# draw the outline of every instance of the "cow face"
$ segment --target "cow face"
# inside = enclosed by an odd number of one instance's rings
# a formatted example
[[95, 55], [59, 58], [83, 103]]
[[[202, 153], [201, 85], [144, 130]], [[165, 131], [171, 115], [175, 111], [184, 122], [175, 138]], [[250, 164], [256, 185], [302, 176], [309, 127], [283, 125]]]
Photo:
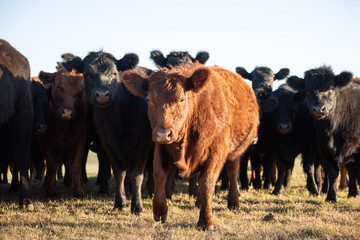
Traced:
[[47, 125], [45, 119], [45, 112], [48, 107], [51, 94], [51, 88], [47, 89], [45, 89], [45, 88], [41, 82], [32, 80], [31, 83], [32, 98], [33, 102], [34, 110], [34, 121], [35, 133], [38, 134], [42, 134], [46, 131], [47, 127]]
[[194, 72], [192, 76], [188, 78], [176, 73], [168, 72], [165, 70], [154, 73], [148, 78], [143, 78], [137, 73], [133, 71], [128, 71], [123, 74], [123, 82], [130, 92], [138, 96], [146, 96], [148, 107], [148, 115], [152, 129], [152, 137], [153, 141], [163, 144], [169, 144], [174, 142], [178, 142], [182, 139], [191, 108], [190, 104], [190, 95], [194, 92], [202, 91], [201, 90], [210, 77], [210, 71], [206, 68], [199, 68]]
[[54, 109], [57, 117], [64, 120], [69, 120], [73, 119], [80, 104], [81, 99], [84, 91], [84, 81], [83, 74], [77, 74], [73, 69], [72, 73], [62, 69], [55, 73], [47, 73], [41, 72], [39, 77], [44, 83], [48, 83], [49, 79], [53, 84], [51, 92], [51, 102]]
[[120, 72], [135, 67], [138, 61], [137, 55], [133, 54], [129, 54], [125, 55], [123, 59], [117, 60], [110, 54], [103, 52], [91, 52], [84, 60], [84, 70], [85, 86], [86, 94], [88, 98], [92, 104], [99, 108], [105, 108], [111, 105], [114, 100], [114, 96], [117, 96], [120, 83], [121, 83]]
[[162, 52], [158, 50], [155, 50], [151, 52], [150, 57], [158, 67], [182, 66], [191, 64], [197, 61], [202, 64], [205, 64], [206, 62], [209, 58], [209, 53], [207, 52], [202, 51], [198, 52], [195, 58], [195, 60], [188, 52], [184, 51], [173, 51], [166, 56], [166, 59], [164, 56]]
[[293, 129], [293, 125], [295, 118], [296, 114], [300, 104], [304, 101], [305, 97], [304, 92], [295, 92], [286, 85], [281, 85], [272, 95], [278, 100], [278, 104], [275, 110], [271, 114], [274, 124], [275, 122], [275, 127], [278, 133], [283, 134], [287, 134], [291, 133]]
[[278, 73], [274, 74], [272, 70], [270, 68], [264, 67], [257, 67], [250, 73], [247, 72], [245, 68], [240, 67], [236, 67], [236, 72], [242, 76], [244, 78], [248, 79], [252, 81], [252, 87], [258, 99], [263, 100], [267, 99], [271, 94], [272, 93], [273, 81], [283, 79], [289, 75], [289, 69], [285, 68], [281, 69]]
[[328, 118], [334, 107], [336, 102], [336, 98], [337, 92], [340, 88], [346, 86], [352, 79], [352, 74], [348, 72], [344, 72], [336, 76], [334, 74], [330, 67], [326, 66], [310, 70], [305, 73], [305, 79], [306, 99], [309, 109], [313, 115], [317, 119], [324, 119]]

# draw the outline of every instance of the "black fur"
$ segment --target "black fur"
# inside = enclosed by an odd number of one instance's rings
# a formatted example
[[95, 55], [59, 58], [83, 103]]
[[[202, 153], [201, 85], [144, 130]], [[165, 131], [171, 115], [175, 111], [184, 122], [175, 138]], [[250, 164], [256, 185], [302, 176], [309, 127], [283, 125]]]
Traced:
[[30, 78], [30, 67], [27, 59], [7, 42], [0, 39], [0, 92], [0, 106], [1, 110], [0, 117], [0, 151], [5, 159], [1, 159], [0, 161], [5, 161], [10, 157], [10, 163], [20, 174], [21, 179], [20, 183], [19, 202], [20, 206], [24, 205], [30, 209], [33, 208], [31, 200], [30, 187], [28, 171], [30, 167], [30, 148], [32, 131], [33, 117], [33, 106], [31, 97]]
[[196, 58], [193, 58], [188, 52], [184, 51], [173, 51], [168, 54], [165, 58], [161, 51], [157, 50], [155, 50], [150, 53], [150, 57], [158, 67], [166, 67], [184, 65], [190, 64], [196, 61], [197, 61], [202, 64], [205, 64], [209, 58], [209, 53], [204, 51], [202, 51], [198, 52]]

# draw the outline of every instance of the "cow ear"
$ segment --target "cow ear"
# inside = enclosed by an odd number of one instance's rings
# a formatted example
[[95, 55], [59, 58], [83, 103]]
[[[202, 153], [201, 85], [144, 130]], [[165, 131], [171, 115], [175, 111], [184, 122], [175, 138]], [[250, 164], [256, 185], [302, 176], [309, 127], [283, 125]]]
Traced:
[[196, 56], [195, 61], [197, 61], [202, 64], [205, 64], [209, 58], [209, 53], [204, 51], [199, 51], [201, 52], [198, 52]]
[[242, 76], [244, 78], [250, 80], [252, 80], [252, 78], [250, 74], [249, 74], [245, 68], [241, 67], [237, 67], [236, 70], [236, 72]]
[[167, 67], [167, 61], [162, 52], [158, 50], [155, 50], [150, 53], [150, 57], [154, 62], [157, 66], [162, 67]]
[[186, 90], [191, 90], [195, 92], [198, 92], [204, 85], [207, 82], [210, 77], [210, 72], [208, 69], [204, 68], [200, 68], [196, 70], [191, 77], [187, 79], [186, 86]]
[[280, 69], [278, 73], [275, 74], [275, 80], [280, 80], [285, 78], [289, 75], [290, 71], [288, 68], [284, 68]]
[[276, 97], [272, 96], [267, 99], [259, 102], [260, 108], [262, 113], [266, 113], [273, 112], [277, 107], [279, 103], [278, 99]]
[[345, 71], [336, 76], [335, 81], [335, 86], [339, 87], [343, 87], [347, 85], [348, 83], [352, 81], [353, 77], [353, 74], [350, 72]]
[[137, 71], [132, 70], [128, 70], [124, 72], [121, 77], [122, 79], [122, 81], [127, 89], [133, 94], [140, 97], [144, 97], [148, 90], [148, 80], [147, 78], [143, 78]]
[[62, 62], [57, 62], [57, 67], [56, 67], [58, 70], [63, 68], [70, 72], [74, 69], [79, 73], [82, 73], [83, 71], [83, 60], [79, 57], [71, 53], [66, 53], [62, 55], [61, 56], [64, 61]]
[[139, 60], [139, 59], [138, 55], [133, 53], [128, 53], [130, 54], [125, 54], [123, 58], [119, 60], [118, 59], [117, 66], [117, 70], [120, 71], [125, 71], [131, 69], [133, 69], [138, 64]]
[[43, 83], [45, 85], [49, 84], [53, 84], [55, 78], [55, 74], [53, 73], [49, 73], [41, 71], [40, 72], [38, 76], [39, 78]]
[[304, 79], [300, 78], [296, 76], [292, 76], [287, 79], [286, 84], [287, 84], [292, 88], [297, 91], [304, 91], [305, 89], [305, 83]]

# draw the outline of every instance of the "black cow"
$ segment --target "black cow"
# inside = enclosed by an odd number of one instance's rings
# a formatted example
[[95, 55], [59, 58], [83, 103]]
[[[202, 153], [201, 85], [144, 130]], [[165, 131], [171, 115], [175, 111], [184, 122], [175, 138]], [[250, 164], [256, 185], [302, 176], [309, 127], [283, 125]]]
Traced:
[[358, 123], [360, 116], [360, 110], [359, 106], [360, 98], [360, 82], [353, 80], [353, 74], [345, 71], [336, 76], [330, 66], [322, 66], [305, 72], [304, 82], [296, 79], [288, 83], [296, 89], [305, 89], [307, 106], [315, 119], [315, 125], [316, 135], [319, 146], [320, 152], [324, 160], [327, 171], [329, 182], [329, 189], [326, 201], [336, 202], [336, 189], [335, 182], [339, 174], [339, 164], [346, 164], [349, 176], [349, 197], [355, 197], [358, 193], [356, 183], [356, 178], [360, 183], [360, 126]]
[[0, 105], [1, 110], [0, 117], [0, 151], [4, 157], [2, 161], [9, 161], [11, 167], [17, 169], [20, 174], [20, 180], [19, 203], [20, 207], [25, 206], [28, 210], [33, 210], [33, 204], [31, 198], [29, 177], [30, 159], [30, 148], [32, 132], [33, 116], [33, 106], [31, 97], [30, 76], [30, 67], [27, 59], [7, 42], [4, 40], [0, 40], [0, 92], [1, 90]]
[[315, 180], [314, 164], [317, 154], [315, 138], [315, 132], [312, 118], [304, 102], [305, 94], [304, 92], [297, 92], [286, 84], [284, 84], [271, 94], [278, 100], [277, 108], [270, 113], [271, 129], [274, 131], [272, 144], [273, 154], [277, 162], [278, 178], [273, 193], [278, 194], [282, 192], [284, 187], [289, 187], [295, 159], [298, 154], [302, 153], [303, 164], [304, 170], [307, 176], [307, 187], [311, 194], [316, 195], [320, 195]]
[[288, 68], [281, 68], [278, 73], [274, 74], [270, 68], [266, 67], [257, 67], [249, 74], [246, 69], [242, 67], [237, 67], [235, 71], [243, 77], [252, 81], [252, 87], [256, 95], [260, 108], [261, 113], [260, 116], [260, 124], [258, 132], [258, 141], [256, 145], [252, 146], [248, 149], [246, 154], [243, 155], [240, 168], [240, 180], [242, 189], [249, 189], [249, 185], [247, 177], [247, 168], [249, 157], [251, 162], [253, 172], [252, 177], [252, 181], [255, 189], [260, 189], [262, 185], [261, 176], [261, 164], [264, 168], [264, 188], [271, 188], [271, 177], [274, 161], [272, 157], [270, 143], [272, 142], [273, 134], [268, 125], [269, 121], [268, 117], [266, 113], [273, 110], [276, 99], [269, 99], [272, 93], [272, 88], [274, 80], [280, 80], [285, 78], [289, 75], [290, 71]]
[[184, 51], [173, 51], [168, 54], [165, 58], [162, 52], [158, 50], [155, 50], [151, 52], [150, 57], [158, 67], [166, 67], [183, 65], [187, 65], [197, 61], [200, 63], [205, 64], [206, 62], [209, 58], [209, 52], [199, 51], [194, 59], [188, 52]]
[[35, 180], [42, 180], [43, 178], [44, 166], [45, 168], [44, 159], [44, 155], [41, 149], [36, 135], [44, 134], [47, 128], [47, 124], [45, 120], [45, 112], [48, 107], [51, 93], [51, 87], [46, 89], [44, 85], [39, 78], [31, 78], [31, 86], [32, 98], [34, 110], [34, 115], [33, 134], [31, 144], [31, 161], [34, 169], [32, 169], [32, 176], [34, 172], [35, 174], [31, 177]]
[[[142, 213], [142, 206], [141, 189], [143, 178], [144, 169], [147, 162], [150, 149], [153, 145], [151, 138], [151, 129], [147, 114], [147, 105], [145, 99], [134, 96], [127, 90], [121, 80], [121, 72], [125, 70], [134, 68], [138, 62], [138, 56], [135, 54], [126, 54], [122, 59], [118, 60], [112, 55], [105, 52], [100, 51], [98, 52], [90, 52], [83, 60], [78, 57], [72, 58], [73, 61], [67, 61], [61, 65], [68, 69], [73, 68], [80, 72], [84, 72], [85, 82], [85, 91], [88, 99], [93, 106], [93, 117], [95, 128], [100, 138], [102, 146], [111, 162], [115, 178], [116, 186], [115, 208], [123, 209], [126, 205], [126, 198], [124, 184], [126, 174], [128, 173], [133, 190], [131, 205], [131, 212], [137, 214]], [[138, 67], [135, 68], [145, 76], [149, 73], [149, 70]]]

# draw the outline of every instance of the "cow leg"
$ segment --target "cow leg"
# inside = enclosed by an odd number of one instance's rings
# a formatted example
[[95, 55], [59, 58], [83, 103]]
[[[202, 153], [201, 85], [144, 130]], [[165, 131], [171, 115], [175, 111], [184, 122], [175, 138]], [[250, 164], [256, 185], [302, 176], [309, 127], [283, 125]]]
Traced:
[[245, 190], [249, 190], [249, 180], [247, 174], [248, 165], [249, 159], [249, 155], [250, 155], [248, 151], [246, 151], [244, 155], [241, 157], [240, 166], [240, 177], [241, 189]]
[[271, 154], [266, 154], [266, 155], [262, 157], [263, 171], [264, 184], [263, 188], [268, 190], [271, 189], [272, 185], [272, 178], [273, 162], [273, 158]]
[[109, 192], [109, 186], [108, 182], [111, 177], [111, 168], [109, 160], [106, 154], [106, 153], [102, 147], [100, 142], [98, 142], [97, 151], [97, 156], [99, 163], [99, 169], [97, 179], [98, 184], [99, 182], [99, 187], [98, 194], [108, 194]]
[[352, 162], [347, 164], [346, 163], [346, 168], [348, 172], [349, 178], [349, 188], [348, 197], [356, 197], [358, 194], [356, 179], [357, 170], [356, 167], [356, 163]]
[[145, 168], [148, 160], [149, 149], [148, 148], [148, 144], [143, 143], [141, 144], [136, 145], [138, 146], [142, 146], [137, 152], [134, 156], [133, 163], [137, 164], [134, 167], [131, 171], [129, 176], [131, 184], [133, 189], [131, 205], [131, 213], [138, 214], [140, 214], [143, 210], [142, 197], [141, 190], [143, 181], [144, 173]]
[[226, 163], [226, 167], [227, 173], [230, 183], [228, 199], [228, 208], [230, 209], [234, 209], [238, 210], [239, 208], [239, 194], [240, 196], [237, 179], [238, 181], [238, 176], [240, 165], [240, 158], [237, 159], [233, 161], [227, 161]]
[[347, 175], [346, 168], [342, 163], [339, 167], [340, 173], [340, 180], [339, 189], [345, 189], [347, 186], [348, 185], [346, 175]]
[[252, 171], [255, 172], [255, 177], [253, 180], [253, 185], [255, 189], [261, 189], [262, 185], [261, 178], [261, 159], [259, 155], [255, 153], [251, 153], [250, 158], [251, 163]]
[[303, 168], [307, 176], [307, 185], [306, 185], [308, 190], [312, 195], [319, 196], [319, 193], [318, 188], [315, 181], [315, 174], [314, 163], [308, 157], [304, 156], [303, 157]]
[[178, 172], [177, 168], [173, 165], [172, 165], [169, 170], [169, 171], [165, 186], [166, 195], [167, 199], [171, 199], [175, 186], [175, 179]]
[[296, 159], [289, 161], [286, 163], [286, 170], [284, 180], [284, 188], [289, 189], [291, 185], [291, 181], [292, 173], [294, 165], [294, 160]]
[[19, 189], [20, 185], [19, 178], [19, 174], [16, 168], [14, 167], [12, 171], [12, 177], [10, 189], [9, 191], [12, 192], [17, 192]]
[[168, 213], [168, 209], [166, 201], [166, 194], [165, 189], [166, 181], [168, 176], [172, 161], [171, 157], [163, 145], [156, 143], [154, 153], [154, 165], [153, 169], [154, 169], [153, 175], [155, 183], [155, 188], [153, 200], [153, 213], [155, 221], [160, 221], [164, 224], [166, 222]]
[[29, 171], [31, 164], [31, 139], [32, 135], [33, 113], [32, 107], [26, 105], [21, 108], [23, 109], [18, 110], [12, 118], [8, 126], [9, 135], [7, 135], [9, 138], [9, 149], [11, 153], [10, 157], [14, 164], [13, 166], [17, 169], [20, 175], [19, 202], [20, 208], [24, 206], [29, 210], [35, 209], [31, 200], [31, 193], [29, 175]]
[[324, 162], [326, 162], [326, 165], [328, 177], [328, 184], [329, 184], [328, 188], [328, 192], [327, 196], [326, 201], [335, 203], [337, 199], [336, 192], [336, 185], [335, 187], [336, 180], [339, 174], [339, 169], [337, 164], [335, 163], [330, 163], [328, 159]]
[[80, 142], [79, 140], [79, 144], [78, 147], [72, 155], [74, 156], [70, 158], [69, 164], [68, 164], [70, 168], [69, 171], [71, 175], [71, 179], [72, 183], [74, 197], [79, 198], [83, 198], [84, 196], [84, 191], [81, 182], [81, 178], [82, 158], [84, 151], [84, 141]]
[[[212, 156], [207, 160], [209, 164], [200, 174], [199, 179], [199, 192], [201, 196], [201, 208], [200, 213], [199, 220], [197, 225], [201, 228], [205, 230], [213, 230], [214, 228], [213, 218], [212, 211], [212, 199], [215, 189], [216, 182], [219, 175], [222, 169], [224, 163], [220, 161], [225, 158], [225, 156]], [[238, 193], [236, 193], [236, 198], [238, 198]]]
[[325, 172], [324, 168], [320, 162], [322, 161], [319, 158], [319, 156], [316, 156], [315, 161], [315, 172], [314, 172], [316, 184], [319, 192], [321, 188], [322, 189], [323, 186], [325, 181]]
[[196, 175], [192, 177], [189, 180], [189, 189], [188, 187], [189, 192], [189, 196], [197, 196], [198, 192], [198, 185], [197, 187], [198, 176]]
[[286, 169], [286, 161], [285, 161], [282, 159], [278, 158], [277, 165], [278, 174], [278, 178], [276, 182], [274, 191], [271, 193], [275, 195], [281, 194], [284, 190], [284, 185], [283, 183], [285, 175]]
[[46, 161], [47, 161], [46, 166], [46, 174], [44, 183], [46, 191], [48, 197], [56, 197], [57, 193], [56, 184], [56, 176], [59, 165], [59, 163], [57, 157], [52, 154], [47, 148], [43, 148]]
[[85, 184], [88, 183], [88, 179], [86, 170], [86, 166], [88, 155], [90, 145], [90, 141], [87, 139], [85, 146], [87, 146], [84, 149], [82, 156], [81, 163], [81, 178], [82, 180]]
[[154, 149], [152, 148], [149, 154], [149, 160], [148, 160], [146, 168], [147, 172], [147, 178], [146, 187], [148, 195], [152, 197], [154, 193], [155, 184], [153, 176], [153, 168], [154, 160], [153, 162], [154, 153]]

